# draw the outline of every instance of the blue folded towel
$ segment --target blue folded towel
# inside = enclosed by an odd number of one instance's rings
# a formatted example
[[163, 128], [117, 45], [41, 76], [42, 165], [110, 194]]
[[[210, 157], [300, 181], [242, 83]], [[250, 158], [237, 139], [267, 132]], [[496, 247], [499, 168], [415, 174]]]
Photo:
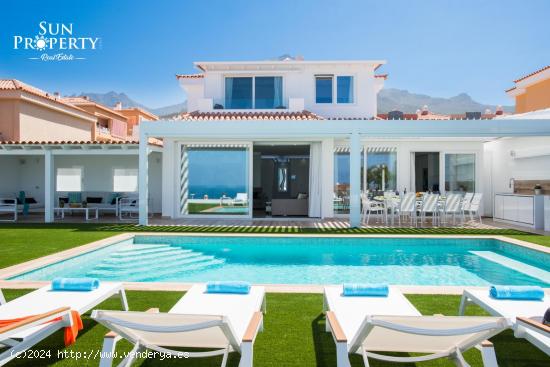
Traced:
[[51, 286], [53, 291], [90, 291], [98, 288], [100, 284], [98, 279], [94, 278], [56, 278], [52, 280], [52, 284]]
[[343, 286], [343, 296], [372, 296], [387, 297], [389, 292], [389, 287], [385, 284], [356, 284], [345, 283]]
[[544, 297], [544, 292], [542, 288], [538, 286], [510, 286], [496, 285], [490, 287], [490, 296], [496, 299], [506, 299], [529, 300], [542, 300]]
[[213, 282], [208, 282], [206, 286], [206, 293], [221, 293], [242, 294], [249, 294], [251, 286], [248, 282], [236, 281], [215, 281]]

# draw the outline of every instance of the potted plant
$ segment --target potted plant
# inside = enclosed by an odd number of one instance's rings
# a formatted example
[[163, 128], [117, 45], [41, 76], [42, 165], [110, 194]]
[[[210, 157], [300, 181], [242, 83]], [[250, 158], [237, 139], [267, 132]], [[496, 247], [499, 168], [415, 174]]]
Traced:
[[542, 193], [542, 186], [540, 184], [536, 184], [534, 187], [534, 191], [535, 195], [541, 195]]
[[86, 208], [87, 206], [87, 201], [82, 201], [82, 208]]
[[59, 202], [59, 207], [62, 208], [64, 207], [65, 201], [60, 199]]

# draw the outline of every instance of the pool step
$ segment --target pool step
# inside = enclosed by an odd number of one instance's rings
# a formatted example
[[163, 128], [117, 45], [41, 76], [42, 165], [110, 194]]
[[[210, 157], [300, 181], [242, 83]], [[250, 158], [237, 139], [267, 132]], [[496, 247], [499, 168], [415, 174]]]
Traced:
[[529, 265], [524, 263], [510, 258], [496, 253], [491, 251], [469, 251], [469, 252], [485, 259], [491, 261], [500, 265], [514, 270], [520, 272], [529, 276], [543, 281], [546, 283], [550, 283], [550, 272], [544, 270], [534, 266]]
[[172, 247], [168, 244], [131, 244], [126, 247], [118, 250], [115, 252], [119, 253], [132, 252], [136, 250], [147, 249], [161, 248]]
[[94, 268], [87, 276], [95, 276], [102, 277], [114, 274], [125, 277], [142, 274], [157, 275], [159, 271], [169, 269], [170, 272], [179, 272], [191, 265], [199, 264], [205, 262], [209, 262], [215, 259], [213, 256], [203, 255], [198, 256], [194, 256], [181, 259], [177, 259], [172, 261], [159, 262], [151, 263], [145, 266], [126, 267], [122, 269], [117, 266], [114, 266], [109, 269], [98, 269]]
[[140, 254], [139, 256], [132, 256], [130, 252], [125, 258], [124, 256], [110, 257], [102, 261], [102, 263], [107, 264], [123, 264], [130, 263], [128, 264], [143, 263], [147, 263], [152, 260], [168, 258], [179, 255], [192, 253], [192, 250], [184, 249], [186, 250], [173, 249], [170, 251], [156, 252], [144, 254]]
[[192, 264], [176, 269], [167, 269], [169, 270], [153, 273], [148, 272], [138, 279], [133, 281], [139, 281], [143, 282], [152, 281], [158, 281], [159, 278], [164, 279], [168, 278], [169, 280], [172, 275], [175, 278], [183, 273], [188, 272], [200, 270], [224, 264], [226, 262], [221, 259], [215, 259], [211, 259], [213, 260]]
[[173, 251], [179, 249], [175, 247], [167, 246], [165, 247], [160, 247], [148, 249], [135, 249], [134, 251], [118, 252], [118, 251], [114, 253], [109, 256], [111, 258], [128, 259], [132, 258], [137, 259], [145, 255], [152, 254], [160, 254]]
[[133, 259], [126, 260], [122, 259], [105, 259], [93, 269], [114, 269], [112, 268], [123, 269], [141, 267], [149, 268], [150, 264], [167, 264], [177, 260], [188, 259], [204, 255], [199, 252], [191, 252], [190, 250], [183, 252], [174, 252], [164, 253], [160, 255], [152, 256], [154, 255], [149, 255], [145, 258]]

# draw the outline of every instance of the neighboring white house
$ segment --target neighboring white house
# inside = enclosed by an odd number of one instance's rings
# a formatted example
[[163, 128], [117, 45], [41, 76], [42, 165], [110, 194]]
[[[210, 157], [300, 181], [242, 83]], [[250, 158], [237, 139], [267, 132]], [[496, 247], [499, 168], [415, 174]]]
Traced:
[[[367, 189], [373, 191], [395, 190], [399, 191], [480, 192], [484, 194], [484, 215], [492, 215], [495, 192], [512, 192], [505, 164], [513, 158], [506, 144], [525, 146], [544, 146], [550, 143], [550, 120], [533, 121], [527, 120], [377, 120], [377, 96], [387, 75], [376, 75], [375, 71], [385, 61], [320, 61], [284, 60], [253, 62], [196, 62], [199, 74], [176, 75], [188, 98], [188, 112], [171, 121], [144, 123], [140, 130], [140, 143], [155, 137], [163, 140], [162, 173], [162, 215], [169, 218], [215, 217], [238, 218], [299, 216], [321, 218], [349, 215], [351, 226], [358, 226], [360, 218], [360, 191]], [[511, 167], [529, 166], [529, 173], [514, 167], [514, 180], [550, 180], [550, 154], [541, 154]], [[147, 145], [140, 144], [140, 224], [147, 224], [147, 171]]]

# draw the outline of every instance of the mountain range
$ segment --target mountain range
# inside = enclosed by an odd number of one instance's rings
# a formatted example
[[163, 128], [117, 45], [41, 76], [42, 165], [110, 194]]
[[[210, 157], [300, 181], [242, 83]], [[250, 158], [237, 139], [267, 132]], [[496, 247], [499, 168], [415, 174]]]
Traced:
[[[381, 90], [378, 96], [378, 113], [386, 113], [393, 110], [398, 110], [407, 113], [414, 113], [426, 104], [431, 112], [443, 114], [456, 114], [468, 112], [484, 112], [487, 108], [494, 112], [496, 107], [495, 105], [484, 104], [473, 100], [467, 93], [461, 93], [455, 96], [449, 98], [433, 97], [427, 95], [412, 93], [406, 90], [390, 88]], [[513, 112], [513, 106], [502, 106], [505, 112]]]
[[[435, 113], [448, 114], [470, 112], [483, 112], [487, 109], [494, 111], [497, 106], [480, 103], [474, 100], [466, 93], [462, 93], [450, 98], [434, 97], [422, 94], [413, 93], [406, 90], [388, 88], [381, 91], [378, 96], [378, 113], [386, 113], [393, 110], [398, 110], [407, 113], [413, 113], [427, 104], [430, 111]], [[130, 98], [127, 94], [112, 91], [105, 93], [81, 93], [80, 96], [87, 96], [92, 100], [98, 103], [108, 106], [114, 106], [117, 102], [121, 102], [124, 108], [133, 107], [137, 107], [145, 109], [161, 117], [165, 118], [186, 111], [187, 103], [185, 101], [181, 103], [158, 108], [150, 108]], [[503, 106], [504, 111], [509, 112], [513, 112], [513, 106]]]

